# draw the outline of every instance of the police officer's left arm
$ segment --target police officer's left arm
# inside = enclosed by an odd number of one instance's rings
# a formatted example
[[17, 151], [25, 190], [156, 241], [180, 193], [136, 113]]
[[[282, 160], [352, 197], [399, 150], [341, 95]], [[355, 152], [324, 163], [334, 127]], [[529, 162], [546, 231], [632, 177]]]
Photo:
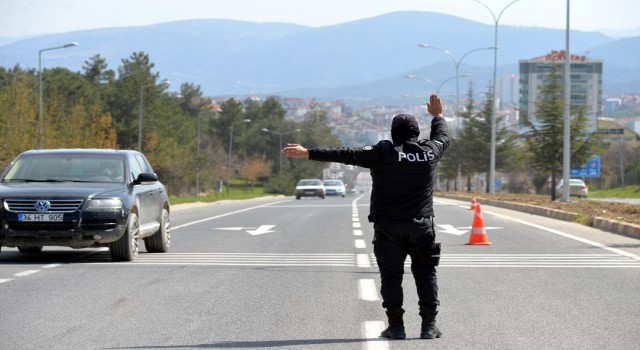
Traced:
[[312, 147], [306, 148], [297, 144], [290, 144], [281, 151], [285, 156], [293, 158], [308, 158], [312, 160], [328, 162], [337, 162], [345, 164], [355, 165], [370, 168], [371, 160], [376, 157], [377, 152], [372, 152], [375, 146], [366, 146], [360, 149], [346, 148], [322, 148]]

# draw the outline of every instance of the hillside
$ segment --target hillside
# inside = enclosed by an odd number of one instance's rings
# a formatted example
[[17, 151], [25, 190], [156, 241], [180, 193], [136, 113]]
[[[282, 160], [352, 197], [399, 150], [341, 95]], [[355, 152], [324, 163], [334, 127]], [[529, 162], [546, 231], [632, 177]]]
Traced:
[[[213, 19], [189, 20], [137, 27], [99, 29], [30, 37], [0, 45], [0, 67], [19, 66], [37, 68], [38, 50], [75, 40], [81, 44], [71, 49], [46, 52], [43, 56], [43, 67], [63, 66], [79, 72], [87, 60], [95, 55], [103, 56], [111, 69], [117, 69], [122, 60], [139, 51], [147, 53], [161, 76], [172, 81], [172, 90], [178, 90], [181, 83], [199, 84], [206, 96], [221, 96], [257, 94], [263, 95], [274, 94], [298, 97], [342, 98], [346, 95], [353, 99], [390, 99], [400, 89], [406, 89], [411, 96], [424, 92], [425, 85], [407, 83], [403, 76], [417, 72], [439, 83], [456, 74], [451, 58], [441, 52], [417, 47], [424, 43], [447, 50], [458, 59], [471, 50], [493, 46], [493, 26], [447, 15], [427, 12], [397, 12], [333, 26], [311, 27], [281, 23], [258, 23]], [[572, 51], [605, 61], [604, 94], [615, 89], [640, 89], [640, 71], [632, 58], [640, 56], [640, 37], [617, 40], [597, 32], [572, 31]], [[534, 27], [500, 26], [498, 61], [500, 74], [517, 73], [518, 60], [536, 57], [564, 47], [564, 30]], [[469, 54], [460, 65], [460, 74], [472, 74], [476, 87], [484, 87], [491, 76], [493, 60], [492, 49]]]

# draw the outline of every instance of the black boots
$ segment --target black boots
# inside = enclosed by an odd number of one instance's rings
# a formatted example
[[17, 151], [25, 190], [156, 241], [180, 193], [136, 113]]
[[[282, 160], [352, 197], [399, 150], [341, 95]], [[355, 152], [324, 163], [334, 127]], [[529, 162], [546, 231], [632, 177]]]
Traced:
[[420, 337], [422, 339], [432, 339], [439, 338], [442, 336], [442, 332], [437, 328], [435, 318], [427, 319], [423, 318]]
[[406, 337], [403, 320], [403, 310], [395, 312], [386, 311], [387, 317], [388, 317], [389, 325], [379, 336], [390, 339], [405, 339]]
[[[379, 336], [390, 339], [406, 339], [406, 335], [404, 326], [403, 317], [404, 310], [394, 312], [386, 311], [389, 325]], [[437, 311], [427, 316], [422, 316], [422, 322], [420, 338], [423, 339], [433, 339], [442, 337], [442, 332], [437, 327], [435, 318]]]

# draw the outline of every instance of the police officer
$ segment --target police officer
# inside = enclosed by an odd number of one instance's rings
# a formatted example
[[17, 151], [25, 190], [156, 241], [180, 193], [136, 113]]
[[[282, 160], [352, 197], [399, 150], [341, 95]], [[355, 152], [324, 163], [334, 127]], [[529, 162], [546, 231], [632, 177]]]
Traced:
[[381, 293], [389, 324], [388, 328], [381, 333], [381, 337], [393, 339], [405, 339], [402, 279], [407, 255], [411, 256], [411, 268], [415, 281], [419, 298], [419, 311], [422, 319], [421, 338], [426, 339], [438, 338], [442, 334], [436, 326], [435, 320], [439, 306], [436, 268], [439, 257], [439, 244], [435, 243], [433, 200], [433, 189], [437, 164], [448, 147], [449, 139], [446, 122], [442, 116], [442, 105], [438, 95], [432, 94], [426, 108], [432, 116], [430, 139], [417, 140], [420, 132], [416, 118], [410, 115], [402, 114], [394, 116], [391, 127], [392, 141], [384, 140], [375, 145], [367, 146], [359, 149], [347, 148], [332, 149], [311, 147], [307, 148], [297, 144], [289, 144], [281, 152], [288, 157], [356, 165], [370, 169], [373, 182], [369, 219], [374, 225], [374, 251], [381, 276]]

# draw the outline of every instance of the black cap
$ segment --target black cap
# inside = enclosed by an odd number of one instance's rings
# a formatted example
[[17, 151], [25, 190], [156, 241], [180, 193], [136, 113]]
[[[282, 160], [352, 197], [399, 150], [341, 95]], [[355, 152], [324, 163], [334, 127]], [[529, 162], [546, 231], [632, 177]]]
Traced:
[[394, 141], [408, 140], [419, 136], [420, 132], [417, 120], [414, 116], [406, 114], [399, 114], [394, 117], [392, 121], [391, 130], [391, 136]]

